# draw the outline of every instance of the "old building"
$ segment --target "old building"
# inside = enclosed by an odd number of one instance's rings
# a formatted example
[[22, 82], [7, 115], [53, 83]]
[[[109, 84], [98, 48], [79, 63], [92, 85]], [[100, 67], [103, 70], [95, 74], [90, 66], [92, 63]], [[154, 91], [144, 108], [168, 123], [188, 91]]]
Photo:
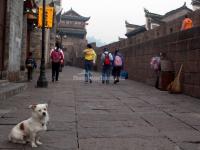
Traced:
[[0, 79], [19, 80], [20, 76], [20, 68], [21, 62], [20, 57], [21, 59], [22, 38], [23, 20], [23, 5], [24, 1], [18, 0], [12, 1], [14, 0], [1, 0], [0, 3], [0, 10], [1, 14], [0, 21]]
[[31, 50], [31, 41], [32, 33], [37, 26], [37, 6], [35, 2], [35, 0], [24, 0], [24, 4], [23, 25], [23, 41], [22, 45], [21, 60], [21, 71], [25, 71], [25, 62], [28, 52], [32, 51]]
[[74, 62], [73, 58], [76, 57], [80, 57], [81, 53], [81, 51], [85, 46], [87, 42], [86, 37], [87, 32], [86, 31], [86, 27], [87, 23], [86, 22], [91, 18], [89, 17], [84, 17], [80, 15], [72, 9], [69, 10], [61, 15], [61, 21], [59, 25], [57, 30], [58, 38], [60, 38], [60, 41], [63, 46], [63, 48], [65, 55], [65, 63], [68, 64], [73, 64]]
[[[50, 62], [49, 54], [51, 49], [54, 47], [56, 39], [55, 40], [56, 35], [57, 21], [57, 17], [62, 10], [61, 7], [62, 0], [46, 0], [47, 7], [48, 6], [54, 7], [55, 12], [54, 13], [53, 27], [51, 28], [46, 28], [45, 37], [45, 63], [47, 66]], [[35, 57], [38, 64], [39, 65], [40, 65], [41, 53], [41, 45], [42, 33], [41, 28], [37, 28], [37, 27], [33, 29], [30, 36], [30, 49], [29, 51], [33, 52]], [[37, 7], [42, 6], [43, 0], [34, 0], [37, 5]]]
[[193, 7], [194, 12], [195, 10], [200, 9], [200, 0], [192, 0], [192, 3], [191, 3]]
[[143, 32], [147, 31], [148, 30], [154, 29], [154, 28], [171, 21], [176, 19], [182, 16], [183, 16], [188, 13], [192, 12], [192, 10], [187, 7], [185, 2], [184, 5], [176, 9], [166, 13], [167, 14], [162, 15], [154, 13], [151, 12], [146, 9], [144, 9], [145, 17], [146, 21], [145, 25], [139, 26], [141, 25], [137, 25], [131, 24], [126, 21], [125, 22], [126, 27], [127, 31], [125, 35], [128, 37], [131, 37]]
[[166, 13], [166, 14], [163, 15], [152, 13], [146, 9], [144, 9], [146, 20], [146, 29], [148, 30], [153, 29], [158, 26], [159, 26], [164, 23], [169, 22], [178, 18], [181, 16], [183, 16], [188, 13], [193, 11], [187, 7], [185, 2], [184, 5], [176, 9]]
[[[11, 81], [22, 80], [26, 77], [25, 60], [27, 56], [28, 52], [33, 52], [34, 56], [38, 61], [38, 66], [40, 65], [41, 51], [41, 29], [37, 28], [38, 11], [38, 6], [42, 4], [42, 1], [34, 0], [0, 0], [0, 10], [1, 14], [0, 21], [0, 79], [7, 79]], [[56, 34], [56, 28], [54, 34], [51, 34], [51, 29], [46, 29], [46, 41], [45, 39], [46, 47], [45, 59], [47, 63], [48, 61], [50, 47], [52, 41], [52, 46], [54, 46]], [[53, 2], [51, 0], [47, 4], [55, 7], [56, 12], [55, 19], [57, 14], [61, 10], [61, 6], [58, 6], [61, 4], [61, 0], [56, 0]], [[55, 24], [56, 24], [56, 19], [54, 20]], [[54, 2], [56, 3], [55, 6]]]

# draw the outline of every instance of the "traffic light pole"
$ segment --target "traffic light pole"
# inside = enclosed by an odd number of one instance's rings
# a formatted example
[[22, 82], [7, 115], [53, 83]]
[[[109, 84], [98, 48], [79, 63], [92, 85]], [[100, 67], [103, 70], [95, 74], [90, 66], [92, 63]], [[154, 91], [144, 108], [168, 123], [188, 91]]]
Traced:
[[48, 86], [48, 82], [46, 78], [45, 71], [45, 23], [46, 19], [45, 21], [46, 4], [46, 0], [43, 0], [43, 7], [42, 22], [42, 52], [41, 63], [40, 70], [40, 74], [39, 78], [37, 82], [37, 87], [42, 88], [47, 88]]

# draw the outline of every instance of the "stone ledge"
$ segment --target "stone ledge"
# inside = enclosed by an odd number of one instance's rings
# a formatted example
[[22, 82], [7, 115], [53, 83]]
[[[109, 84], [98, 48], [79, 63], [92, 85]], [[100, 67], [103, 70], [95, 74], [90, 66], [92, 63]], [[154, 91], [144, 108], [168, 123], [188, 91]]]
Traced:
[[4, 100], [17, 94], [23, 91], [27, 88], [27, 84], [25, 83], [12, 83], [8, 82], [7, 84], [0, 86], [0, 100]]

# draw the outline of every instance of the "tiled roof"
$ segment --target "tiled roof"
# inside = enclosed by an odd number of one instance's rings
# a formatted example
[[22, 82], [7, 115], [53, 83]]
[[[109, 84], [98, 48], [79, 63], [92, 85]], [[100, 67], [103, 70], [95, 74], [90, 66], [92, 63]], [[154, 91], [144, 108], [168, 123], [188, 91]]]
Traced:
[[146, 26], [141, 26], [136, 29], [132, 31], [125, 34], [127, 37], [131, 37], [143, 32], [147, 31], [145, 27]]
[[62, 13], [61, 19], [75, 21], [84, 21], [85, 22], [89, 20], [91, 18], [89, 17], [84, 17], [80, 15], [71, 8], [71, 9], [63, 14]]
[[59, 28], [58, 31], [59, 34], [64, 34], [62, 35], [68, 34], [72, 34], [85, 35], [87, 33], [86, 30], [79, 29], [67, 28]]
[[71, 16], [65, 16], [67, 15], [63, 16], [62, 14], [61, 18], [62, 20], [66, 20], [77, 21], [81, 21], [85, 22], [89, 20], [90, 18], [83, 17]]
[[154, 22], [159, 23], [165, 23], [161, 20], [163, 19], [164, 19], [164, 18], [177, 13], [178, 12], [184, 10], [189, 10], [187, 11], [192, 12], [192, 10], [187, 7], [185, 2], [184, 5], [174, 10], [170, 11], [164, 15], [161, 15], [149, 12], [146, 8], [145, 10], [144, 8], [145, 16], [151, 18]]
[[125, 21], [125, 23], [126, 27], [130, 27], [135, 28], [141, 27], [141, 26], [133, 24], [131, 24], [127, 21]]
[[147, 9], [144, 9], [145, 15], [147, 17], [159, 19], [162, 19], [163, 15], [161, 15], [149, 12]]
[[185, 9], [192, 12], [193, 11], [186, 6], [186, 1], [183, 6], [180, 7], [165, 14], [163, 17], [166, 17], [174, 14], [180, 11]]
[[200, 5], [200, 0], [192, 0], [192, 5]]

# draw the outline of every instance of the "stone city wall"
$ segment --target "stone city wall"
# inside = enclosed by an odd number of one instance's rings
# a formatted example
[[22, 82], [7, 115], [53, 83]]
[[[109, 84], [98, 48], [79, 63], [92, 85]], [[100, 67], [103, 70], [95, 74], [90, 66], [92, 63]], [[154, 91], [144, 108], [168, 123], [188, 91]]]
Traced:
[[[155, 75], [154, 71], [150, 67], [150, 61], [152, 57], [156, 55], [160, 52], [164, 52], [167, 54], [168, 58], [172, 60], [176, 74], [183, 63], [183, 69], [182, 73], [181, 82], [183, 86], [183, 93], [196, 97], [200, 97], [200, 11], [196, 11], [188, 15], [192, 18], [194, 24], [194, 28], [186, 31], [180, 31], [182, 21], [183, 17], [149, 31], [139, 34], [131, 38], [100, 47], [97, 51], [98, 55], [96, 70], [101, 71], [100, 59], [99, 61], [101, 51], [106, 47], [110, 49], [113, 53], [114, 50], [119, 48], [125, 59], [125, 70], [127, 70], [129, 74], [129, 79], [135, 80], [137, 81], [146, 83], [150, 85], [154, 85], [155, 79]], [[81, 58], [77, 58], [77, 62], [76, 66], [83, 66], [82, 63]]]

